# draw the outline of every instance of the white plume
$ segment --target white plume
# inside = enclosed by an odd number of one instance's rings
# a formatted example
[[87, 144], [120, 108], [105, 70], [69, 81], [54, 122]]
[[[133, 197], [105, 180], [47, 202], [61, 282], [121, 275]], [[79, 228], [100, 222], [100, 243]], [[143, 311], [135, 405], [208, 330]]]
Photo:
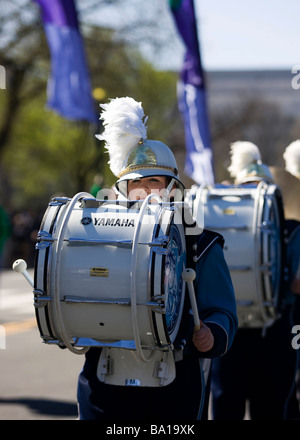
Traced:
[[238, 141], [231, 144], [231, 148], [230, 152], [231, 156], [231, 163], [228, 168], [229, 174], [230, 172], [231, 177], [236, 177], [244, 169], [252, 163], [256, 163], [261, 161], [261, 155], [259, 150], [257, 146], [251, 142], [243, 141]]
[[147, 139], [147, 128], [145, 124], [147, 120], [144, 113], [141, 103], [136, 102], [133, 98], [127, 97], [113, 99], [107, 104], [101, 104], [100, 107], [104, 109], [101, 114], [101, 119], [103, 120], [104, 130], [102, 134], [96, 136], [99, 140], [104, 140], [106, 148], [109, 154], [109, 164], [112, 172], [118, 177], [124, 165], [124, 163], [133, 149], [138, 145], [139, 141]]
[[285, 168], [289, 173], [298, 178], [300, 178], [300, 140], [297, 140], [293, 142], [287, 147], [286, 148], [283, 157], [285, 161]]

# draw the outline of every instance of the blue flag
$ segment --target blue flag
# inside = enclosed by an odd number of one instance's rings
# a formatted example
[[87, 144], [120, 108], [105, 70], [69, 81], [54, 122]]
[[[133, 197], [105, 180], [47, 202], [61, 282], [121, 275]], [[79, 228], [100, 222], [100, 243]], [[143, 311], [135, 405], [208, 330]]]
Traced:
[[76, 9], [75, 5], [73, 0], [34, 0], [40, 5], [43, 22], [51, 57], [51, 73], [48, 81], [47, 94], [47, 106], [62, 116], [72, 120], [86, 120], [90, 122], [97, 122], [98, 118], [94, 106], [91, 90], [89, 74], [85, 57], [83, 43], [79, 28]]
[[186, 51], [183, 65], [178, 83], [178, 97], [179, 109], [183, 117], [185, 131], [186, 153], [185, 173], [194, 180], [198, 184], [214, 184], [214, 176], [209, 123], [207, 108], [205, 87], [200, 52], [194, 5], [193, 0], [170, 0], [170, 8], [176, 25], [185, 45]]

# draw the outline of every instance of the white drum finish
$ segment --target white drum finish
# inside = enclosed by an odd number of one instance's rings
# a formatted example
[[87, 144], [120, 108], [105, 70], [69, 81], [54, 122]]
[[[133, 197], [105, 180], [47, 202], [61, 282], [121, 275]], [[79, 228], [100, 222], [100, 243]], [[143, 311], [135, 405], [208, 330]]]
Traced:
[[[147, 204], [142, 215], [139, 207], [94, 200], [90, 194], [82, 193], [71, 199], [53, 199], [44, 215], [37, 245], [34, 287], [36, 314], [41, 336], [45, 342], [64, 345], [76, 352], [78, 347], [91, 346], [117, 347], [138, 350], [143, 358], [145, 351], [157, 348], [164, 350], [170, 349], [176, 337], [181, 318], [185, 289], [181, 275], [185, 259], [185, 243], [183, 226], [174, 222], [177, 215], [176, 205], [156, 203]], [[137, 232], [140, 218], [140, 226]]]
[[280, 306], [283, 271], [283, 213], [280, 189], [275, 185], [269, 185], [262, 182], [257, 186], [226, 186], [204, 187], [193, 187], [187, 197], [187, 201], [191, 207], [195, 218], [204, 212], [204, 228], [216, 231], [222, 234], [225, 240], [224, 254], [229, 268], [235, 292], [239, 322], [239, 327], [260, 327], [271, 324], [277, 317]]

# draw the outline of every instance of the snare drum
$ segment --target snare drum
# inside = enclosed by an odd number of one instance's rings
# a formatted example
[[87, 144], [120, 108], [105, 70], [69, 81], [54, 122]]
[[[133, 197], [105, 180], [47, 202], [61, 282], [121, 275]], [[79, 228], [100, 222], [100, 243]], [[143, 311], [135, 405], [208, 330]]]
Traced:
[[50, 202], [43, 218], [36, 246], [36, 259], [34, 285], [34, 302], [40, 335], [45, 342], [66, 346], [75, 353], [83, 353], [82, 347], [108, 347], [134, 350], [145, 360], [153, 349], [164, 351], [171, 349], [179, 328], [185, 295], [185, 284], [181, 276], [186, 257], [184, 227], [176, 220], [178, 212], [176, 204], [150, 203], [145, 200], [142, 206], [135, 202], [113, 202], [96, 200], [88, 193], [81, 193], [72, 198], [55, 198]]
[[251, 185], [237, 186], [193, 187], [187, 197], [187, 202], [191, 207], [194, 218], [204, 215], [204, 228], [213, 230], [222, 234], [225, 240], [224, 255], [229, 268], [236, 296], [239, 327], [261, 327], [267, 325], [271, 325], [278, 316], [282, 300], [283, 264], [284, 259], [283, 224], [283, 210], [281, 192], [276, 185], [261, 182], [258, 186]]

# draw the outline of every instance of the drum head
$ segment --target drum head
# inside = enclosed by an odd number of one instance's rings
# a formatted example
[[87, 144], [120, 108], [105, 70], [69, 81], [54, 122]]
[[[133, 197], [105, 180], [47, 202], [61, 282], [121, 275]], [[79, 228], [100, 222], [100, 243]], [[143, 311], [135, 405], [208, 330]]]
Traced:
[[164, 263], [164, 277], [163, 281], [164, 287], [164, 292], [166, 299], [166, 321], [167, 331], [173, 341], [173, 334], [177, 332], [182, 310], [182, 301], [184, 294], [184, 286], [182, 276], [185, 260], [185, 254], [181, 236], [177, 226], [172, 224], [169, 232], [170, 236], [170, 240], [167, 247], [167, 252]]
[[150, 257], [151, 265], [151, 297], [154, 298], [160, 289], [163, 301], [163, 314], [157, 310], [152, 313], [153, 329], [156, 341], [159, 346], [167, 345], [174, 342], [180, 325], [184, 301], [185, 291], [185, 283], [182, 279], [182, 273], [186, 259], [186, 254], [184, 230], [183, 225], [174, 223], [174, 215], [166, 228], [162, 221], [156, 229], [153, 239], [157, 239], [160, 236], [166, 233], [168, 237], [168, 243], [162, 255], [153, 250]]

